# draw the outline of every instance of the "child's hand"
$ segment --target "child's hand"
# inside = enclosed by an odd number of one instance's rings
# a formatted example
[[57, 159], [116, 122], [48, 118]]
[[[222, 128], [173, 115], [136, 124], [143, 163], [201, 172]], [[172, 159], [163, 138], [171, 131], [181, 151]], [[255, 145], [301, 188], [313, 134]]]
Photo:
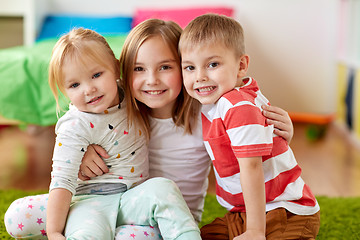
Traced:
[[290, 143], [294, 133], [293, 125], [291, 119], [286, 111], [278, 107], [272, 106], [264, 105], [262, 106], [263, 110], [263, 115], [267, 118], [266, 120], [267, 124], [273, 124], [274, 126], [274, 133], [282, 137], [289, 143]]
[[247, 230], [247, 231], [240, 235], [232, 239], [235, 240], [266, 240], [266, 239], [263, 232], [252, 230]]
[[97, 145], [89, 145], [82, 160], [79, 171], [78, 176], [82, 181], [88, 180], [92, 177], [94, 177], [102, 175], [105, 173], [110, 172], [108, 168], [101, 157], [106, 158], [110, 157], [107, 153], [101, 146]]
[[66, 239], [65, 236], [64, 236], [60, 233], [53, 233], [51, 234], [47, 234], [47, 238], [50, 240], [64, 240]]

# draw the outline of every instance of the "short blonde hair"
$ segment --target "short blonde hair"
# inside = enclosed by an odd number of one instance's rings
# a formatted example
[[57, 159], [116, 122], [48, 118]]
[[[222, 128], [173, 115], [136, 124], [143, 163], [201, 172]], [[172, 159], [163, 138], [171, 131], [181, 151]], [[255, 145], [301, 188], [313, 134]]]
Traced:
[[[165, 21], [158, 19], [148, 19], [133, 28], [128, 35], [124, 43], [120, 57], [120, 67], [122, 83], [126, 92], [127, 108], [130, 123], [133, 119], [141, 117], [143, 126], [147, 131], [146, 133], [149, 138], [150, 134], [150, 128], [148, 116], [151, 109], [143, 103], [135, 99], [132, 92], [132, 81], [136, 57], [139, 49], [144, 42], [151, 37], [160, 36], [171, 50], [175, 57], [181, 71], [180, 58], [178, 52], [178, 43], [182, 30], [180, 26], [174, 22], [170, 21]], [[191, 126], [198, 113], [198, 103], [190, 97], [183, 86], [181, 91], [176, 100], [172, 115], [173, 120], [176, 126], [183, 126], [186, 133], [191, 133]]]
[[245, 54], [245, 49], [244, 36], [243, 29], [239, 22], [232, 18], [222, 15], [208, 13], [200, 16], [191, 21], [185, 28], [181, 36], [179, 43], [179, 48], [180, 52], [186, 50], [191, 50], [192, 47], [200, 44], [222, 44], [233, 51], [237, 57]]
[[[49, 66], [49, 82], [50, 88], [55, 98], [57, 105], [57, 112], [59, 113], [61, 109], [59, 103], [60, 94], [59, 90], [66, 98], [66, 94], [64, 90], [64, 78], [62, 70], [65, 59], [69, 57], [75, 59], [84, 66], [85, 66], [88, 60], [95, 61], [99, 63], [108, 69], [114, 72], [116, 77], [120, 76], [119, 69], [119, 62], [106, 40], [103, 36], [89, 29], [78, 28], [72, 30], [67, 34], [61, 37], [54, 46]], [[109, 61], [114, 65], [108, 66]]]

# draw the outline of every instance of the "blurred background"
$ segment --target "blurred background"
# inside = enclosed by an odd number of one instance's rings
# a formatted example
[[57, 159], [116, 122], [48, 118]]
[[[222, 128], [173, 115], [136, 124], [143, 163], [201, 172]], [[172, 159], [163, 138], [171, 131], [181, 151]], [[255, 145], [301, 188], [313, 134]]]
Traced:
[[[47, 189], [50, 179], [52, 149], [55, 137], [53, 125], [56, 121], [54, 105], [46, 105], [50, 112], [45, 121], [35, 121], [25, 109], [28, 103], [37, 104], [44, 109], [44, 101], [54, 103], [52, 99], [48, 101], [40, 87], [48, 91], [47, 81], [30, 86], [27, 78], [18, 86], [14, 86], [19, 79], [15, 72], [21, 72], [29, 61], [29, 56], [38, 59], [36, 50], [43, 48], [47, 41], [58, 37], [73, 26], [89, 26], [103, 34], [125, 36], [135, 22], [151, 17], [155, 17], [178, 21], [185, 24], [194, 17], [204, 12], [211, 11], [230, 15], [239, 21], [245, 30], [246, 48], [250, 58], [249, 75], [254, 77], [258, 81], [263, 93], [269, 98], [271, 103], [288, 111], [294, 122], [295, 134], [291, 144], [300, 165], [303, 169], [303, 176], [316, 195], [337, 196], [360, 196], [360, 21], [360, 0], [221, 0], [184, 0], [180, 1], [156, 0], [151, 1], [141, 0], [126, 1], [118, 0], [0, 0], [0, 91], [2, 96], [9, 96], [8, 92], [13, 91], [12, 97], [0, 97], [0, 188]], [[18, 63], [22, 66], [5, 75], [1, 74]], [[35, 89], [29, 96], [25, 92], [20, 94], [19, 89]], [[35, 71], [33, 67], [23, 72]], [[48, 59], [50, 54], [46, 52]]]

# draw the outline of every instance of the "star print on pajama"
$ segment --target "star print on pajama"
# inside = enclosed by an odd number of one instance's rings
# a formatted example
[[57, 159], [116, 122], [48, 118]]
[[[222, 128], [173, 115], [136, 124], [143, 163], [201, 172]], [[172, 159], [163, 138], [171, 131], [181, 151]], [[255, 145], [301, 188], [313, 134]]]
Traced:
[[[9, 233], [12, 237], [16, 238], [31, 237], [35, 239], [46, 239], [46, 228], [45, 224], [46, 220], [46, 206], [48, 198], [48, 194], [22, 198], [15, 201], [10, 205], [9, 209], [6, 213], [4, 218], [6, 227], [9, 231]], [[12, 209], [14, 211], [8, 211]], [[21, 206], [26, 206], [25, 208]]]
[[124, 239], [147, 240], [161, 240], [162, 238], [159, 229], [151, 226], [143, 226], [129, 225], [125, 225], [117, 228], [116, 231], [115, 239]]

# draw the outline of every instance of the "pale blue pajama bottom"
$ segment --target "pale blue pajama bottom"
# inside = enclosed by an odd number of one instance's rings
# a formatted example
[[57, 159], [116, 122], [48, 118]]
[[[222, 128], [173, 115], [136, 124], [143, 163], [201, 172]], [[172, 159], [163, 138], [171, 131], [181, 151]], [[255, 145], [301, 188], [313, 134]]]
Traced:
[[[65, 229], [65, 234], [68, 239], [114, 239], [116, 227], [123, 225], [145, 225], [160, 229], [162, 238], [166, 240], [174, 239], [179, 240], [194, 240], [201, 239], [199, 229], [192, 216], [183, 198], [179, 189], [173, 181], [163, 178], [152, 178], [137, 186], [123, 193], [108, 195], [88, 195], [74, 196], [72, 202]], [[41, 230], [45, 228], [44, 223], [41, 223], [41, 229], [35, 229], [39, 224], [35, 223], [40, 216], [45, 223], [44, 210], [36, 212], [34, 208], [30, 215], [35, 224], [29, 224], [30, 227], [26, 228], [27, 222], [29, 214], [26, 214], [29, 202], [20, 199], [15, 201], [8, 209], [5, 216], [5, 221], [7, 230], [11, 235], [29, 239], [43, 236]], [[42, 199], [47, 199], [37, 196], [33, 196], [40, 200], [38, 204], [46, 207]], [[20, 222], [22, 227], [19, 229]], [[145, 235], [152, 233], [143, 233]], [[136, 239], [134, 235], [132, 239]]]

